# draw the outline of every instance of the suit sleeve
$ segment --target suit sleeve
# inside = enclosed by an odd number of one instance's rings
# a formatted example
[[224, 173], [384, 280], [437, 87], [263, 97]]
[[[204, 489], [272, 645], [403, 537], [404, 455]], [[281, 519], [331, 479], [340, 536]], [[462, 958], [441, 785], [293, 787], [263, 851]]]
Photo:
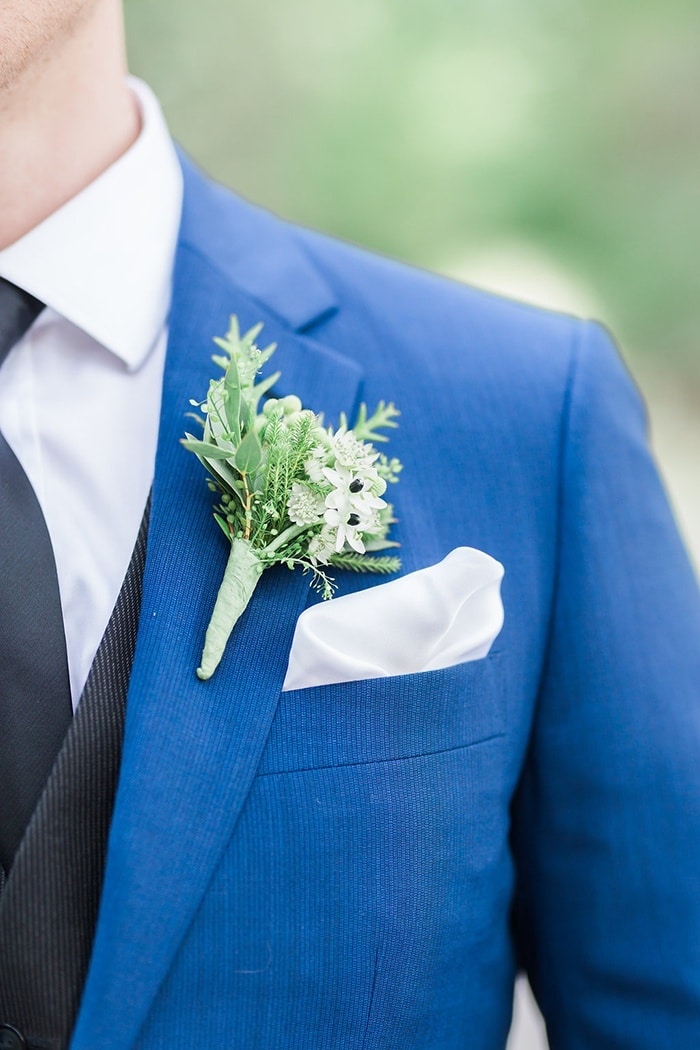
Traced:
[[557, 582], [547, 655], [529, 750], [513, 812], [513, 846], [517, 872], [515, 927], [519, 951], [545, 1018], [552, 1050], [689, 1050], [700, 1046], [700, 593], [647, 446], [645, 413], [637, 393], [605, 331], [597, 325], [583, 325], [569, 389], [562, 452]]

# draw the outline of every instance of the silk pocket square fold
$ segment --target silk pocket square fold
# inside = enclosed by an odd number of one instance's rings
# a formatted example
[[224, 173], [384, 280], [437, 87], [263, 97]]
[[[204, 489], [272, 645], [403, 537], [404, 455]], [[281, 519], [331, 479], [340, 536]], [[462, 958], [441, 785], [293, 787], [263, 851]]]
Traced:
[[486, 656], [504, 621], [500, 591], [504, 567], [490, 556], [474, 548], [459, 547], [437, 564], [375, 587], [318, 604], [304, 611], [297, 621], [283, 691], [440, 669]]

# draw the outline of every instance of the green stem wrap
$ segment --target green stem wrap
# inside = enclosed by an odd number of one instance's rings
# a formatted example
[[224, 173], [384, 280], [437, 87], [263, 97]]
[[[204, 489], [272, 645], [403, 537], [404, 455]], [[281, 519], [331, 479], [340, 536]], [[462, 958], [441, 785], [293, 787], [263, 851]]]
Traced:
[[235, 624], [249, 603], [263, 570], [260, 559], [247, 540], [234, 539], [209, 625], [207, 629], [200, 667], [196, 671], [198, 677], [203, 680], [209, 679], [216, 669], [223, 655], [226, 644]]

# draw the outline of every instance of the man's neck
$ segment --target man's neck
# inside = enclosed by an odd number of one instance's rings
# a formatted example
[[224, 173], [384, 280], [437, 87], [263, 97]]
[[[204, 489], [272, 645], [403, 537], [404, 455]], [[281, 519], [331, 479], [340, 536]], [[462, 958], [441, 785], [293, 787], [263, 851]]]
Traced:
[[128, 149], [140, 132], [139, 109], [126, 83], [126, 64], [118, 5], [104, 4], [60, 43], [60, 48], [24, 72], [15, 82], [0, 93], [0, 250], [15, 242], [84, 188]]

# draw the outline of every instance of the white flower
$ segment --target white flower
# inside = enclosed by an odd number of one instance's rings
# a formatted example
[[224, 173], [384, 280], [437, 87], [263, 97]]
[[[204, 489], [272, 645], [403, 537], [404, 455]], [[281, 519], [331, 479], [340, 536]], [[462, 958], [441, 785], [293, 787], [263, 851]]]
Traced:
[[323, 468], [322, 472], [323, 478], [331, 483], [337, 489], [349, 492], [359, 501], [381, 496], [387, 486], [385, 480], [379, 476], [376, 470], [371, 465], [363, 468], [351, 469], [343, 467], [330, 468], [330, 467]]
[[302, 483], [294, 482], [291, 487], [291, 491], [287, 501], [287, 512], [290, 519], [297, 526], [309, 526], [317, 523], [322, 519], [324, 512], [324, 500], [308, 486]]
[[347, 515], [336, 509], [328, 509], [324, 515], [324, 519], [335, 531], [335, 553], [340, 552], [346, 543], [360, 554], [366, 553], [361, 533], [361, 520], [357, 514], [353, 513]]
[[334, 530], [326, 526], [320, 532], [311, 537], [308, 546], [308, 554], [312, 564], [327, 564], [335, 551], [336, 536]]
[[330, 455], [329, 450], [325, 445], [318, 445], [314, 449], [310, 458], [305, 461], [304, 468], [309, 479], [315, 483], [323, 483], [325, 479], [323, 474], [324, 468], [328, 465]]
[[368, 444], [359, 440], [352, 432], [341, 428], [333, 437], [331, 443], [337, 466], [356, 471], [370, 467], [378, 457], [378, 453]]
[[336, 510], [347, 517], [353, 515], [360, 518], [363, 530], [367, 527], [368, 520], [375, 516], [375, 512], [386, 507], [386, 502], [375, 494], [377, 487], [382, 492], [386, 485], [379, 477], [365, 478], [348, 471], [335, 471], [330, 468], [324, 468], [323, 475], [335, 487], [325, 498], [325, 508]]
[[377, 527], [378, 512], [386, 506], [386, 502], [378, 496], [373, 495], [368, 483], [348, 472], [340, 472], [327, 468], [323, 472], [326, 479], [336, 486], [326, 497], [324, 519], [326, 524], [336, 529], [336, 551], [339, 552], [346, 543], [359, 553], [366, 553], [362, 535], [366, 531], [371, 531]]

